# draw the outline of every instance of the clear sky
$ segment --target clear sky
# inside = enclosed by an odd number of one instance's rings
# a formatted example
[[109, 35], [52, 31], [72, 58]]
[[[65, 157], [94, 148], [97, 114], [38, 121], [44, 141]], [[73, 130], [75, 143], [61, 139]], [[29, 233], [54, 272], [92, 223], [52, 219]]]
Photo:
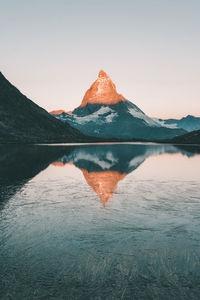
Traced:
[[81, 102], [85, 92], [96, 78], [100, 69], [106, 71], [116, 85], [118, 92], [137, 105], [147, 114], [154, 117], [181, 117], [188, 114], [200, 115], [200, 0], [33, 0], [0, 0], [0, 71], [26, 95], [38, 104], [49, 111], [62, 108], [67, 110], [77, 107]]

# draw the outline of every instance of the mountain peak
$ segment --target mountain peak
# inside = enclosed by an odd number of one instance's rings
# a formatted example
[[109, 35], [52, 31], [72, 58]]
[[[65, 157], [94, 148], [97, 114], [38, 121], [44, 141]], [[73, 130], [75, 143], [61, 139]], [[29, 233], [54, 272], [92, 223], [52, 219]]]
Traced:
[[117, 93], [116, 87], [115, 85], [107, 74], [107, 73], [102, 70], [101, 69], [96, 80], [86, 92], [83, 99], [81, 104], [80, 107], [82, 107], [88, 104], [88, 103], [93, 104], [103, 104], [108, 105], [115, 104], [121, 101], [126, 101], [126, 100], [122, 95]]
[[105, 71], [104, 70], [100, 70], [98, 75], [99, 79], [100, 77], [104, 77], [109, 78], [109, 77]]

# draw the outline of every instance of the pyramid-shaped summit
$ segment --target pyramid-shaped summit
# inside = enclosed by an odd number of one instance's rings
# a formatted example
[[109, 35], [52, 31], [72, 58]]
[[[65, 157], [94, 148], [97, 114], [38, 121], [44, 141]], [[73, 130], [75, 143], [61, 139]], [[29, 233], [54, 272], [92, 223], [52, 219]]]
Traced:
[[115, 85], [107, 74], [101, 69], [96, 80], [86, 92], [80, 105], [70, 113], [63, 112], [58, 114], [54, 113], [53, 115], [60, 120], [69, 124], [73, 127], [80, 130], [83, 133], [88, 136], [100, 137], [108, 139], [113, 138], [124, 140], [140, 139], [138, 140], [167, 139], [184, 133], [185, 131], [181, 129], [174, 129], [163, 127], [160, 122], [149, 117], [137, 106], [118, 93]]
[[107, 74], [102, 70], [101, 69], [99, 73], [97, 79], [86, 92], [83, 99], [81, 104], [80, 107], [82, 107], [88, 104], [96, 104], [98, 103], [108, 105], [115, 104], [121, 101], [126, 101], [126, 100], [123, 96], [123, 95], [117, 93], [116, 87], [115, 85]]

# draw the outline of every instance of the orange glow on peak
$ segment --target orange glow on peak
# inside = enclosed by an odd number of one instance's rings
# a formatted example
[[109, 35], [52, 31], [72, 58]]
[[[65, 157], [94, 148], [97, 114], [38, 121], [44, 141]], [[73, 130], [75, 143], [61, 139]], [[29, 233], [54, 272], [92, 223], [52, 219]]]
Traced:
[[104, 77], [109, 78], [109, 77], [105, 71], [104, 70], [100, 70], [98, 76], [99, 77]]
[[74, 110], [69, 111], [61, 110], [54, 110], [48, 113], [52, 114], [59, 115], [63, 113], [63, 112], [66, 113], [72, 113], [73, 111]]
[[107, 74], [107, 73], [102, 70], [101, 69], [99, 73], [97, 79], [86, 92], [83, 99], [81, 105], [78, 107], [82, 107], [84, 106], [88, 103], [93, 104], [97, 104], [97, 103], [109, 105], [110, 104], [115, 104], [121, 101], [126, 101], [126, 100], [123, 95], [117, 93], [116, 87], [115, 85]]

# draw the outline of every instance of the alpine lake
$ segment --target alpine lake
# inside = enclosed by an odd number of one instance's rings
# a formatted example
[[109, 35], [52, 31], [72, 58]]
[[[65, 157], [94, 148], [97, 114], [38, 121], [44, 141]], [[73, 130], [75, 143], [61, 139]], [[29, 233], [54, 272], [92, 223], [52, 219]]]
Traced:
[[0, 299], [110, 299], [200, 299], [200, 146], [195, 146], [131, 143], [111, 144], [101, 144], [19, 145], [0, 145]]

